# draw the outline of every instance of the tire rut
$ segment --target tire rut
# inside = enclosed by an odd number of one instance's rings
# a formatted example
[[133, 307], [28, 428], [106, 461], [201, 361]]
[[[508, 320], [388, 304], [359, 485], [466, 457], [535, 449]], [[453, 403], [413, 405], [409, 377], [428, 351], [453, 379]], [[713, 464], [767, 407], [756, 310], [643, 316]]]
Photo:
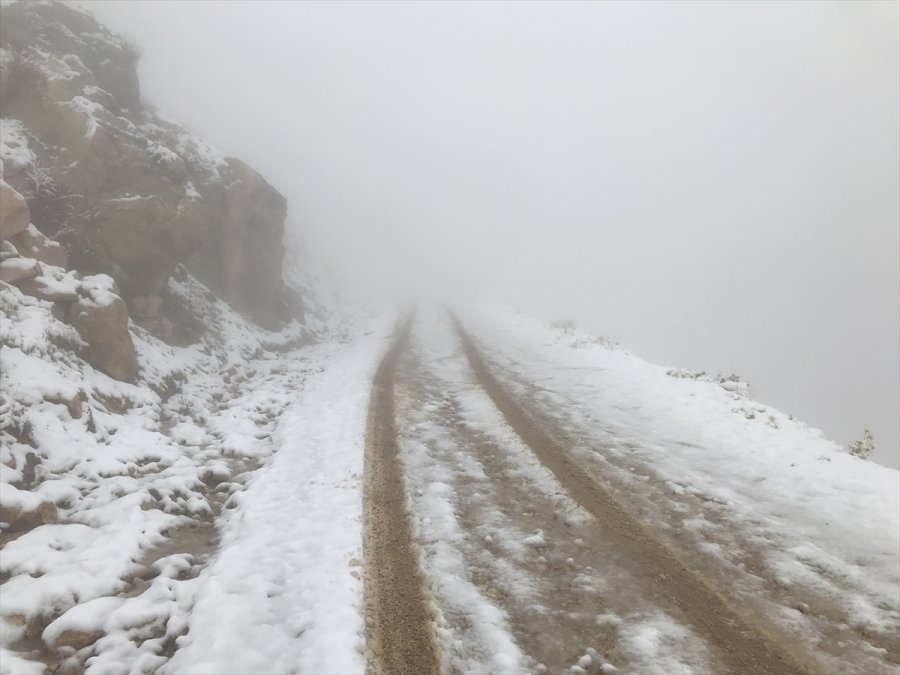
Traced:
[[[421, 517], [416, 530], [435, 600], [441, 611], [443, 662], [446, 672], [537, 672], [564, 673], [593, 649], [591, 674], [606, 661], [632, 672], [682, 672], [689, 664], [699, 672], [723, 672], [709, 647], [691, 631], [678, 629], [682, 613], [660, 601], [649, 586], [631, 572], [631, 561], [619, 551], [593, 518], [571, 500], [555, 479], [507, 425], [476, 380], [457, 340], [452, 353], [408, 349], [401, 361], [397, 390], [398, 428], [413, 509]], [[649, 656], [629, 641], [630, 634], [657, 630], [661, 641]], [[512, 653], [496, 631], [508, 634], [530, 665], [507, 666]], [[496, 606], [506, 616], [492, 624], [485, 621], [484, 604]], [[434, 508], [436, 494], [442, 494], [453, 514], [449, 516]], [[448, 544], [457, 560], [448, 563]], [[447, 577], [459, 573], [458, 581]]]
[[819, 668], [766, 626], [733, 606], [722, 592], [689, 566], [672, 548], [652, 535], [614, 496], [572, 459], [558, 443], [532, 420], [492, 374], [474, 342], [457, 318], [453, 317], [463, 348], [478, 381], [515, 432], [554, 475], [574, 500], [593, 516], [619, 549], [630, 557], [643, 572], [641, 576], [655, 585], [660, 596], [682, 611], [700, 635], [720, 653], [721, 662], [732, 672], [780, 675], [817, 673]]
[[412, 321], [411, 317], [398, 329], [392, 345], [383, 359], [374, 377], [368, 413], [365, 452], [365, 474], [363, 484], [363, 530], [365, 616], [369, 674], [374, 675], [430, 675], [441, 672], [432, 614], [429, 608], [418, 557], [413, 541], [410, 516], [408, 512], [403, 469], [396, 432], [394, 381], [397, 363], [409, 336]]

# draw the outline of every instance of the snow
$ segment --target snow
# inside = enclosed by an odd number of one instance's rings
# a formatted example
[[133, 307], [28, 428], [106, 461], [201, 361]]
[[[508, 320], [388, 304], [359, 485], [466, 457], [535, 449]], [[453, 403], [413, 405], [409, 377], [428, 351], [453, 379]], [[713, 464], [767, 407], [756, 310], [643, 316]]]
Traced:
[[0, 360], [3, 366], [0, 376], [4, 391], [12, 398], [26, 405], [34, 405], [46, 400], [61, 399], [69, 400], [78, 395], [79, 389], [58, 367], [51, 363], [33, 358], [18, 348], [0, 344]]
[[[4, 398], [0, 405], [2, 505], [30, 511], [50, 501], [58, 506], [57, 520], [14, 534], [4, 545], [0, 568], [3, 574], [0, 643], [4, 664], [16, 664], [16, 672], [43, 670], [18, 650], [27, 625], [36, 625], [47, 641], [75, 628], [99, 639], [95, 644], [68, 650], [69, 668], [85, 662], [87, 673], [150, 672], [166, 662], [166, 645], [185, 633], [203, 568], [220, 535], [226, 535], [228, 518], [213, 522], [227, 499], [237, 506], [254, 470], [276, 452], [273, 430], [282, 410], [295, 401], [302, 376], [324, 352], [279, 349], [279, 345], [301, 343], [308, 330], [295, 324], [273, 334], [253, 327], [189, 278], [170, 282], [169, 293], [190, 307], [210, 330], [197, 345], [170, 347], [133, 325], [140, 370], [137, 384], [118, 382], [94, 370], [73, 351], [82, 343], [74, 329], [54, 318], [51, 303], [25, 295], [13, 286], [0, 287], [0, 374]], [[78, 281], [77, 292], [98, 304], [114, 300], [112, 279], [104, 274]], [[80, 400], [81, 416], [74, 420], [67, 401]]]
[[93, 101], [83, 96], [75, 96], [70, 101], [59, 104], [68, 108], [77, 113], [82, 119], [84, 126], [84, 135], [87, 140], [92, 140], [98, 129], [102, 126], [99, 120], [103, 118], [104, 113], [108, 116], [109, 112], [99, 103]]
[[21, 121], [10, 118], [0, 118], [0, 161], [3, 167], [3, 171], [8, 171], [24, 169], [33, 165], [35, 158], [29, 147], [28, 136], [24, 125]]
[[35, 259], [26, 257], [15, 257], [13, 258], [9, 258], [0, 262], [0, 268], [16, 272], [25, 271], [30, 271], [36, 268], [39, 262]]
[[41, 274], [33, 278], [34, 282], [39, 288], [39, 292], [44, 299], [53, 300], [71, 300], [77, 295], [79, 284], [76, 271], [66, 271], [62, 268], [41, 263]]
[[[195, 170], [201, 172], [203, 181], [210, 183], [222, 181], [222, 172], [227, 169], [227, 161], [224, 154], [210, 145], [188, 130], [181, 127], [175, 122], [169, 119], [158, 110], [148, 114], [148, 119], [136, 127], [147, 139], [151, 151], [164, 163], [184, 160]], [[196, 189], [189, 181], [185, 190], [189, 197], [195, 197]]]
[[[531, 664], [516, 642], [504, 611], [472, 580], [470, 534], [459, 521], [457, 513], [458, 495], [453, 487], [460, 474], [478, 482], [487, 480], [481, 467], [465, 453], [454, 454], [453, 463], [438, 458], [456, 445], [456, 440], [435, 415], [441, 405], [437, 399], [411, 401], [411, 393], [399, 390], [397, 418], [406, 421], [400, 425], [400, 444], [407, 470], [409, 505], [414, 516], [413, 526], [435, 613], [438, 618], [438, 633], [444, 665], [451, 672], [526, 672]], [[413, 349], [424, 354], [430, 363], [443, 361], [447, 350], [445, 333], [424, 334], [418, 327], [413, 336]], [[518, 532], [491, 530], [495, 536], [484, 535], [499, 546], [516, 548], [516, 541], [522, 538]], [[506, 578], [524, 594], [529, 594], [529, 580], [513, 578]], [[502, 519], [500, 513], [494, 510], [492, 520]], [[432, 325], [427, 321], [417, 327]]]
[[45, 668], [43, 664], [22, 658], [13, 652], [3, 647], [0, 647], [0, 675], [43, 675]]
[[[565, 522], [567, 539], [574, 531], [567, 528], [590, 527], [591, 517], [566, 495], [565, 490], [510, 428], [485, 392], [477, 385], [449, 321], [440, 313], [419, 311], [410, 349], [420, 370], [406, 370], [406, 378], [425, 378], [425, 390], [398, 389], [398, 426], [409, 486], [409, 501], [430, 592], [436, 603], [445, 668], [453, 672], [541, 672], [542, 666], [523, 653], [534, 647], [516, 635], [504, 608], [510, 601], [531, 618], [556, 614], [560, 607], [544, 556], [560, 558], [571, 571], [567, 585], [593, 605], [614, 606], [620, 593], [628, 601], [622, 616], [608, 613], [596, 621], [593, 613], [583, 617], [588, 625], [620, 627], [619, 634], [668, 621], [667, 635], [678, 630], [679, 640], [643, 650], [622, 642], [615, 651], [639, 672], [666, 672], [655, 668], [660, 663], [692, 664], [702, 671], [715, 661], [700, 637], [655, 607], [627, 566], [618, 562], [613, 551], [603, 551], [604, 564], [600, 570], [585, 565], [584, 540], [562, 541], [542, 528], [528, 530], [512, 517], [509, 508], [535, 516], [523, 522]], [[530, 501], [515, 501], [501, 507], [499, 480], [522, 488]], [[503, 453], [507, 459], [498, 475], [496, 466], [490, 476], [482, 463], [486, 452]], [[612, 671], [612, 665], [598, 655], [587, 667], [571, 664], [589, 673]], [[569, 608], [575, 622], [581, 620], [576, 608]], [[574, 624], [553, 622], [559, 631]], [[488, 442], [493, 451], [478, 449]], [[495, 597], [508, 599], [498, 606]], [[578, 555], [561, 555], [562, 550]], [[550, 575], [560, 576], [558, 568]]]
[[116, 287], [115, 282], [111, 276], [104, 274], [98, 274], [83, 277], [77, 286], [77, 290], [82, 297], [81, 303], [100, 307], [107, 306], [115, 302], [117, 298]]
[[641, 663], [642, 669], [648, 672], [665, 673], [673, 675], [690, 675], [698, 672], [698, 662], [691, 658], [686, 659], [683, 650], [683, 643], [691, 637], [685, 627], [679, 624], [663, 613], [658, 612], [636, 620], [619, 624], [619, 630], [622, 637], [618, 646], [621, 651], [635, 661]]
[[25, 490], [21, 490], [13, 485], [6, 485], [0, 495], [0, 506], [21, 511], [33, 512], [37, 510], [45, 501], [40, 494]]
[[349, 345], [327, 345], [310, 349], [295, 366], [307, 372], [293, 403], [282, 415], [274, 438], [278, 451], [266, 467], [254, 474], [243, 493], [232, 497], [235, 505], [224, 520], [221, 550], [207, 571], [201, 576], [187, 636], [178, 640], [179, 649], [162, 672], [193, 673], [301, 672], [358, 673], [365, 669], [361, 601], [361, 506], [359, 486], [363, 470], [363, 449], [370, 380], [387, 345], [386, 334], [391, 324], [382, 322], [369, 336], [360, 336]]

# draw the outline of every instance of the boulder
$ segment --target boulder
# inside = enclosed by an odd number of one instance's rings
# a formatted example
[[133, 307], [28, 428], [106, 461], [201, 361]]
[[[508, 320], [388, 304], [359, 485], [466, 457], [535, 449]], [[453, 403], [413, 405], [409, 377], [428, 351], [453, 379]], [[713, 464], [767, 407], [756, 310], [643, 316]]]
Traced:
[[68, 256], [64, 248], [57, 242], [51, 240], [39, 231], [33, 224], [29, 224], [24, 230], [8, 239], [12, 243], [21, 255], [31, 257], [47, 264], [63, 268], [68, 267]]
[[40, 263], [32, 258], [16, 257], [12, 257], [0, 261], [0, 281], [8, 283], [13, 283], [36, 276], [41, 273]]
[[6, 240], [2, 240], [0, 243], [0, 261], [5, 260], [10, 258], [19, 257], [18, 251], [13, 244]]
[[137, 372], [137, 362], [135, 349], [128, 327], [128, 311], [124, 300], [113, 292], [113, 281], [106, 274], [82, 279], [77, 300], [70, 305], [67, 314], [68, 320], [88, 346], [88, 361], [99, 370], [118, 380], [132, 381]]
[[102, 630], [88, 630], [68, 629], [61, 632], [52, 643], [53, 648], [69, 647], [77, 651], [91, 645], [101, 638], [104, 634]]
[[73, 302], [78, 299], [75, 284], [67, 280], [59, 280], [50, 276], [41, 275], [19, 281], [14, 284], [24, 293], [40, 299], [55, 302]]
[[14, 236], [23, 231], [28, 227], [30, 220], [30, 213], [28, 205], [24, 197], [0, 178], [0, 239], [7, 239]]
[[56, 522], [58, 510], [55, 503], [36, 493], [26, 490], [22, 490], [12, 485], [5, 485], [0, 498], [0, 521], [9, 524], [13, 530], [29, 529], [44, 524]]
[[61, 394], [44, 398], [49, 402], [64, 405], [73, 419], [81, 419], [83, 412], [83, 404], [86, 400], [84, 392], [80, 391], [73, 396], [67, 396]]

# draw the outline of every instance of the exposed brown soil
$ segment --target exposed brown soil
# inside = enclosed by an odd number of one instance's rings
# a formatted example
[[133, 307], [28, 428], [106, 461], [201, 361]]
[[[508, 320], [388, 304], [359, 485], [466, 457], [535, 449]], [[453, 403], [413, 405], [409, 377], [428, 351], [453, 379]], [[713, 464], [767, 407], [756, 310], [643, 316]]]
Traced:
[[364, 588], [369, 672], [375, 675], [429, 675], [441, 672], [432, 614], [429, 609], [416, 550], [413, 545], [410, 518], [407, 510], [403, 468], [398, 446], [394, 415], [394, 376], [398, 359], [407, 340], [411, 325], [410, 319], [399, 330], [392, 346], [384, 358], [374, 378], [368, 414], [363, 492], [364, 532], [363, 549], [365, 561]]
[[683, 557], [641, 523], [615, 496], [571, 458], [560, 445], [528, 416], [516, 401], [493, 376], [473, 341], [458, 321], [455, 321], [464, 349], [478, 380], [512, 428], [552, 473], [575, 501], [595, 518], [617, 549], [628, 554], [642, 580], [654, 585], [660, 597], [681, 610], [696, 632], [718, 651], [720, 659], [729, 672], [780, 675], [791, 673], [815, 673], [819, 668], [762, 621], [742, 611], [718, 588], [687, 564]]

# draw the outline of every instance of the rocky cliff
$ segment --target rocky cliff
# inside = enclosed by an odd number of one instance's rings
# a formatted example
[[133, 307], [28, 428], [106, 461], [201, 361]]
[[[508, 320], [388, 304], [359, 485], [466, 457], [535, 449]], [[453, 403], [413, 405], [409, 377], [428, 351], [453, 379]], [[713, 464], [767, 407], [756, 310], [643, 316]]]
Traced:
[[[2, 195], [3, 281], [17, 284], [21, 290], [62, 303], [78, 303], [91, 292], [68, 283], [68, 293], [50, 297], [49, 286], [60, 287], [60, 277], [78, 278], [109, 274], [132, 319], [168, 340], [185, 339], [184, 317], [172, 301], [166, 285], [180, 264], [232, 307], [261, 326], [271, 329], [282, 326], [295, 302], [286, 291], [281, 276], [286, 203], [283, 197], [245, 163], [222, 155], [184, 128], [164, 119], [142, 100], [136, 71], [137, 51], [86, 13], [58, 2], [5, 3], [0, 31], [0, 115], [2, 119]], [[58, 311], [77, 317], [81, 311], [61, 306]], [[124, 305], [116, 313], [127, 322]], [[130, 377], [127, 367], [116, 376]]]

